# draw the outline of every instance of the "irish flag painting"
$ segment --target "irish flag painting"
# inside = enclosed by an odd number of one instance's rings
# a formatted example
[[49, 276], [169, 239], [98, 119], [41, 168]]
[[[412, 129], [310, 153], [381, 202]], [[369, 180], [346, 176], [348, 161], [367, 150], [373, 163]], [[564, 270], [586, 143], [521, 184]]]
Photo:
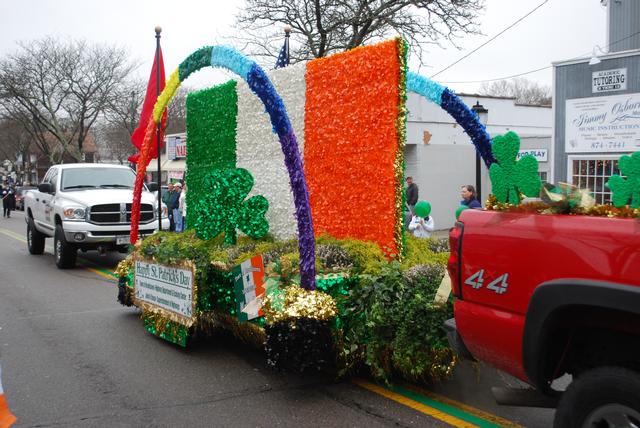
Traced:
[[10, 411], [4, 395], [1, 379], [2, 377], [2, 371], [0, 365], [0, 428], [7, 428], [14, 424], [16, 420], [16, 418]]
[[[390, 256], [401, 253], [402, 237], [403, 178], [406, 108], [406, 44], [398, 38], [373, 45], [271, 71], [268, 77], [285, 105], [288, 118], [278, 118], [282, 122], [289, 122], [294, 131], [302, 162], [302, 170], [293, 170], [293, 176], [304, 174], [308, 189], [314, 234], [376, 242]], [[263, 102], [242, 79], [189, 94], [186, 104], [188, 206], [192, 206], [211, 191], [204, 184], [206, 174], [216, 169], [243, 168], [251, 172], [254, 182], [250, 195], [263, 195], [270, 203], [266, 214], [270, 234], [281, 239], [296, 238], [298, 213], [294, 201], [290, 174], [277, 132]], [[192, 223], [196, 218], [188, 218], [187, 223]]]

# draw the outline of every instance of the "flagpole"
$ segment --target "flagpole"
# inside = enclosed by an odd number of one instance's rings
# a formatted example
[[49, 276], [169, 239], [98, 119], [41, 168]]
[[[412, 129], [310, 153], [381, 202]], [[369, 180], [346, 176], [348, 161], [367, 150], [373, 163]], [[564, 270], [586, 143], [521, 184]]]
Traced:
[[[157, 128], [156, 132], [157, 136], [157, 160], [158, 182], [158, 231], [162, 231], [162, 200], [161, 157], [161, 139], [162, 119], [160, 119], [157, 124]], [[160, 39], [161, 35], [160, 34], [162, 30], [160, 26], [155, 26], [156, 42], [156, 86], [157, 98], [160, 94]]]

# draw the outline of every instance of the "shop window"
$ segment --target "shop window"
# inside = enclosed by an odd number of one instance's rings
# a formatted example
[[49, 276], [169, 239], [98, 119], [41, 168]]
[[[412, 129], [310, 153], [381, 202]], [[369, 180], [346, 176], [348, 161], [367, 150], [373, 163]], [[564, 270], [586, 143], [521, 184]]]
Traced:
[[611, 193], [605, 184], [612, 175], [619, 174], [618, 163], [618, 159], [574, 159], [572, 162], [572, 184], [582, 189], [587, 189], [592, 192], [598, 204], [605, 204], [611, 202]]
[[548, 172], [546, 171], [539, 171], [538, 173], [541, 180], [543, 184], [548, 182]]

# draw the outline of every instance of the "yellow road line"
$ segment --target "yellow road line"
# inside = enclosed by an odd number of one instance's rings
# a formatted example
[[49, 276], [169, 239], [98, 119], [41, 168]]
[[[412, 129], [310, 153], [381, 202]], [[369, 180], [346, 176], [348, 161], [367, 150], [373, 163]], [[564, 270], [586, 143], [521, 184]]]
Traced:
[[478, 426], [462, 420], [446, 413], [393, 392], [374, 384], [358, 379], [354, 379], [352, 382], [363, 388], [390, 399], [418, 411], [455, 427], [474, 428]]
[[[27, 240], [23, 237], [10, 230], [6, 229], [0, 228], [0, 233], [1, 233], [9, 237], [27, 244]], [[83, 268], [91, 272], [103, 277], [107, 278], [112, 281], [116, 279], [116, 278], [98, 270], [94, 268], [87, 266], [83, 264]]]
[[108, 279], [111, 281], [117, 281], [117, 278], [112, 277], [114, 276], [109, 275], [91, 267], [83, 266], [85, 269], [98, 275]]
[[27, 240], [23, 236], [19, 235], [12, 231], [5, 229], [0, 228], [0, 233], [27, 244]]
[[418, 393], [440, 402], [460, 409], [465, 412], [486, 420], [505, 428], [524, 428], [522, 425], [468, 405], [430, 391], [428, 391], [414, 385], [407, 384], [403, 384], [404, 388]]

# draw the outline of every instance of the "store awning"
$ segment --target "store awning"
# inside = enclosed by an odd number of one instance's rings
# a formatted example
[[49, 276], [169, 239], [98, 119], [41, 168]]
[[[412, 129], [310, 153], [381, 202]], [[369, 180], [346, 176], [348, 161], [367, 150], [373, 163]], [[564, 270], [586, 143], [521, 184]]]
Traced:
[[[162, 156], [161, 163], [161, 169], [164, 171], [186, 171], [186, 159], [167, 160], [165, 156]], [[157, 159], [153, 159], [148, 166], [147, 169], [148, 172], [157, 172]]]

